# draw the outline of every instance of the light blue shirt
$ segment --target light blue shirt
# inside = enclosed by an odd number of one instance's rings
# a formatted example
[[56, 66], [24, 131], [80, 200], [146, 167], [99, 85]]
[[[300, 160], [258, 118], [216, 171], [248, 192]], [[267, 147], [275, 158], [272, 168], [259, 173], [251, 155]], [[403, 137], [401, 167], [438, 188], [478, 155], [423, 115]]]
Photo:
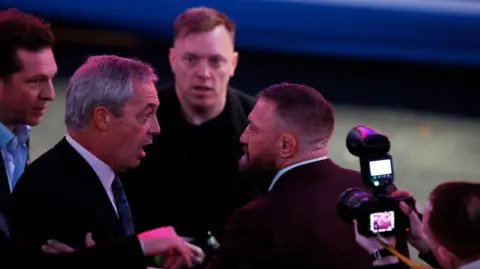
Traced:
[[10, 191], [12, 191], [19, 178], [23, 174], [25, 166], [27, 161], [29, 148], [28, 150], [27, 142], [29, 138], [30, 126], [26, 125], [18, 125], [14, 128], [13, 133], [6, 127], [0, 122], [0, 152], [1, 152], [10, 186]]

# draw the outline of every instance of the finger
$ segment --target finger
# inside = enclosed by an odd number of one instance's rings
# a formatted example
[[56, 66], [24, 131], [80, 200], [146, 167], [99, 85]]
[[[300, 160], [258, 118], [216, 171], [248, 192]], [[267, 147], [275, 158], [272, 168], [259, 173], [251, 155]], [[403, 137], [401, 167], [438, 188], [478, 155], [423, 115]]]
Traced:
[[414, 211], [412, 207], [405, 203], [406, 202], [401, 201], [399, 204], [399, 206], [402, 212], [408, 216], [411, 220], [418, 220], [419, 222], [419, 219], [417, 215]]
[[186, 243], [188, 247], [191, 251], [193, 255], [193, 259], [194, 259], [196, 263], [202, 263], [205, 257], [205, 253], [203, 251], [200, 247], [194, 245], [187, 242], [188, 243]]
[[358, 235], [358, 225], [357, 227], [358, 223], [357, 225], [357, 220], [354, 219], [353, 222], [355, 234]]
[[187, 242], [180, 238], [178, 245], [178, 250], [181, 254], [185, 260], [186, 263], [189, 267], [193, 265], [192, 264], [191, 258], [193, 255], [192, 251], [190, 249], [187, 245]]
[[58, 251], [51, 247], [45, 244], [46, 245], [42, 245], [41, 248], [41, 249], [44, 253], [55, 254], [59, 253]]
[[85, 239], [85, 243], [88, 249], [89, 248], [95, 246], [95, 242], [93, 240], [92, 235], [89, 231], [89, 234], [88, 232]]
[[58, 241], [54, 240], [48, 240], [47, 243], [49, 246], [55, 249], [60, 252], [74, 252], [75, 250], [69, 246]]
[[397, 190], [393, 192], [390, 195], [394, 197], [412, 197], [413, 195], [410, 191], [406, 190]]
[[[184, 263], [183, 259], [181, 257], [177, 257], [177, 258], [172, 261], [174, 261], [171, 266], [171, 269], [174, 269], [181, 268]], [[188, 267], [193, 267], [190, 265], [188, 265]]]
[[162, 268], [168, 269], [173, 268], [174, 263], [175, 265], [175, 260], [177, 259], [173, 253], [171, 253], [164, 256], [164, 263], [162, 264]]
[[405, 203], [406, 202], [400, 201], [399, 206], [401, 210], [404, 214], [409, 215], [411, 213], [412, 209], [412, 208]]

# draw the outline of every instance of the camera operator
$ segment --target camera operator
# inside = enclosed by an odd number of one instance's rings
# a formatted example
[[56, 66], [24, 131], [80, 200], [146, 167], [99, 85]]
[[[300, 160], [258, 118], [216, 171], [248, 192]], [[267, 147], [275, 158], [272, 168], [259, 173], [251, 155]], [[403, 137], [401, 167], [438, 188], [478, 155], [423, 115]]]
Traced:
[[[435, 268], [452, 269], [473, 269], [480, 268], [480, 184], [465, 182], [449, 182], [438, 185], [430, 194], [423, 217], [418, 213], [417, 208], [412, 208], [404, 202], [400, 202], [400, 209], [408, 216], [410, 223], [410, 230], [408, 238], [408, 242], [421, 253], [419, 257]], [[354, 221], [356, 240], [358, 244], [370, 253], [382, 250], [383, 246], [373, 237], [366, 237], [358, 233], [356, 221]], [[400, 263], [397, 258], [392, 255], [373, 262], [373, 268], [396, 268]], [[408, 191], [397, 191], [391, 194], [397, 197], [412, 197]], [[387, 237], [383, 241], [395, 248], [395, 238]]]

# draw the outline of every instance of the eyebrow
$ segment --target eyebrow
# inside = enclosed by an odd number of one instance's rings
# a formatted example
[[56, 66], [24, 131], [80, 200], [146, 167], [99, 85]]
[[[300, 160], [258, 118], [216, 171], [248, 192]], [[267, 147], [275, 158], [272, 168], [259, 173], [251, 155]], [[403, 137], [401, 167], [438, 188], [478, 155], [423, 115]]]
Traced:
[[158, 105], [154, 103], [151, 103], [147, 104], [144, 108], [144, 109], [148, 109], [149, 108], [154, 109], [158, 107], [160, 105]]
[[209, 58], [214, 57], [225, 59], [226, 59], [223, 55], [219, 54], [207, 55], [201, 55], [196, 53], [190, 52], [185, 52], [184, 55], [192, 56], [197, 57], [201, 57], [199, 58], [205, 57]]
[[[32, 75], [31, 76], [30, 74], [29, 79], [38, 78], [42, 79], [46, 79], [50, 78], [50, 76], [46, 74], [42, 73], [37, 73]], [[53, 73], [51, 77], [53, 77], [58, 73], [56, 72], [54, 73]]]

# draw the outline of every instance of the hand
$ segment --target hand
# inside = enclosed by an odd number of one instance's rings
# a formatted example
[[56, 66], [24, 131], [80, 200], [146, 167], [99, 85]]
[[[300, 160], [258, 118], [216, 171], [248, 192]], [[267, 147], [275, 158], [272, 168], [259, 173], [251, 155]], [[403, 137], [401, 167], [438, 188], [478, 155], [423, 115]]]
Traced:
[[[41, 248], [43, 252], [53, 254], [74, 252], [76, 250], [71, 247], [65, 244], [55, 240], [52, 239], [47, 241], [47, 244], [43, 244]], [[89, 248], [95, 246], [95, 243], [92, 238], [92, 234], [88, 232], [85, 239], [85, 243], [88, 249]]]
[[[372, 254], [377, 250], [383, 249], [384, 247], [373, 237], [366, 237], [358, 233], [357, 221], [353, 219], [354, 226], [355, 238], [356, 242], [370, 254]], [[393, 247], [394, 248], [396, 244], [396, 240], [395, 236], [390, 236], [392, 237], [385, 238], [381, 238], [385, 243]]]
[[[410, 231], [407, 238], [408, 242], [421, 253], [427, 253], [430, 249], [428, 242], [424, 233], [423, 232], [423, 225], [416, 212], [420, 212], [420, 208], [418, 204], [415, 204], [415, 211], [406, 203], [402, 201], [399, 206], [403, 213], [407, 215], [409, 219], [410, 223]], [[406, 190], [398, 190], [390, 194], [394, 197], [400, 198], [401, 197], [405, 198], [412, 197], [412, 193]]]
[[[179, 259], [177, 254], [175, 256], [173, 251], [169, 251], [165, 256], [164, 254], [164, 259], [163, 268], [178, 268], [182, 265], [184, 264], [183, 259]], [[186, 243], [186, 244], [190, 250], [191, 250], [193, 255], [192, 260], [193, 263], [198, 264], [202, 264], [205, 257], [205, 254], [202, 249], [197, 246], [194, 245], [187, 242]]]
[[[372, 237], [366, 237], [358, 233], [357, 221], [355, 220], [353, 221], [354, 225], [355, 239], [358, 244], [363, 248], [371, 255], [377, 250], [384, 249], [384, 247], [378, 242], [376, 238]], [[393, 256], [388, 256], [378, 260], [373, 261], [373, 266], [379, 266], [395, 264], [399, 262], [398, 258], [392, 255]], [[394, 248], [396, 244], [396, 239], [394, 235], [390, 237], [386, 238], [381, 237], [380, 240]]]
[[198, 249], [193, 249], [191, 244], [187, 244], [182, 238], [177, 235], [173, 227], [162, 227], [139, 234], [138, 237], [144, 248], [144, 252], [146, 256], [154, 256], [159, 255], [164, 257], [165, 261], [164, 268], [175, 268], [185, 262], [188, 267], [192, 266], [192, 260], [195, 251], [199, 256]]

